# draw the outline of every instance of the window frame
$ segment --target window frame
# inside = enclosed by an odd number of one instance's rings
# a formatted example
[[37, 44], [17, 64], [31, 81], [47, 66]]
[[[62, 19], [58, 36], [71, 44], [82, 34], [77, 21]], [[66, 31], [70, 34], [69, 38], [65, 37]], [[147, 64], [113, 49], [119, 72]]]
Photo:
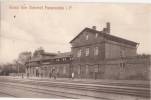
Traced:
[[77, 72], [79, 76], [81, 73], [81, 65], [79, 65], [78, 68]]
[[90, 48], [86, 47], [88, 48], [85, 48], [85, 55], [86, 57], [90, 55]]
[[97, 45], [94, 49], [94, 56], [98, 56], [99, 54], [99, 47]]
[[90, 39], [89, 38], [89, 35], [87, 33], [86, 35], [86, 40]]
[[85, 72], [87, 76], [89, 73], [89, 65], [87, 63], [85, 66]]
[[77, 53], [77, 57], [81, 57], [82, 53], [82, 50], [80, 48]]
[[120, 57], [122, 58], [126, 57], [125, 51], [126, 52], [125, 48], [121, 48], [120, 51]]
[[95, 36], [95, 38], [98, 38], [98, 33], [96, 33]]
[[120, 66], [122, 69], [123, 71], [125, 69], [126, 63], [124, 62], [122, 62], [121, 61]]
[[66, 66], [63, 66], [63, 74], [66, 74]]

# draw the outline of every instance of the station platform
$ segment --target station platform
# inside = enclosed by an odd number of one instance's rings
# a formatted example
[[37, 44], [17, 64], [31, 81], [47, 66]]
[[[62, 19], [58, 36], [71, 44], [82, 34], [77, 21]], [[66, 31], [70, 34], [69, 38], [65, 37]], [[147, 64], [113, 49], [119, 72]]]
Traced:
[[52, 81], [63, 82], [67, 82], [80, 83], [84, 83], [99, 84], [108, 84], [113, 85], [111, 84], [116, 85], [114, 84], [119, 85], [121, 85], [130, 84], [134, 86], [136, 85], [141, 86], [150, 87], [151, 83], [151, 81], [143, 80], [118, 80], [104, 79], [81, 79], [73, 78], [75, 79], [67, 78], [59, 78], [53, 79], [55, 78], [41, 77], [28, 77], [30, 78], [24, 77], [23, 78], [20, 76], [7, 76], [7, 78], [15, 79], [24, 80], [28, 80], [43, 81]]

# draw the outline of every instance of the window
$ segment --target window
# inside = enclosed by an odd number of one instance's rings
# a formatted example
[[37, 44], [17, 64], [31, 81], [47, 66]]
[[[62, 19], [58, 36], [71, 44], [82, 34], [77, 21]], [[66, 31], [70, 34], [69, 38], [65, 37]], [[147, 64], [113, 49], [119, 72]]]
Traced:
[[94, 71], [95, 73], [99, 72], [99, 65], [95, 65], [94, 67]]
[[81, 71], [81, 65], [79, 65], [78, 70], [78, 75], [80, 75]]
[[98, 47], [95, 47], [94, 50], [94, 55], [97, 56], [99, 51]]
[[98, 37], [98, 33], [96, 33], [95, 36], [96, 39]]
[[32, 72], [34, 75], [34, 68], [32, 68]]
[[59, 67], [56, 67], [56, 73], [59, 73]]
[[121, 49], [120, 54], [121, 57], [125, 57], [125, 49]]
[[63, 61], [66, 61], [66, 58], [63, 58]]
[[63, 66], [63, 74], [66, 74], [66, 66]]
[[89, 72], [89, 68], [88, 70], [89, 66], [87, 64], [86, 67], [86, 76]]
[[57, 60], [56, 58], [56, 61], [60, 61], [59, 57]]
[[87, 33], [86, 38], [87, 41], [89, 37]]
[[125, 63], [120, 63], [120, 67], [124, 70], [126, 65]]
[[73, 60], [72, 56], [71, 58], [68, 59]]
[[77, 57], [81, 57], [81, 50], [82, 49], [78, 50], [77, 55]]
[[85, 56], [89, 56], [89, 48], [86, 48]]

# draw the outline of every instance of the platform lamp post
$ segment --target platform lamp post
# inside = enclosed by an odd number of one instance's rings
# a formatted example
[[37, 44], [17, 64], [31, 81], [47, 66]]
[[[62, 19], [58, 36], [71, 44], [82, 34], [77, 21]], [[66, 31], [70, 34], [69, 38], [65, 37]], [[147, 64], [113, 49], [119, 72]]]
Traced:
[[30, 60], [28, 60], [28, 63], [26, 71], [27, 73], [27, 78], [29, 78], [29, 72], [30, 64]]
[[19, 68], [18, 61], [14, 61], [16, 62], [17, 72], [17, 76], [19, 76]]
[[30, 63], [31, 59], [31, 56], [29, 56], [28, 62], [28, 66], [26, 70], [27, 70], [27, 78], [29, 78], [29, 74], [30, 66], [31, 61]]
[[17, 63], [18, 73], [18, 77], [19, 75], [19, 65], [17, 61]]

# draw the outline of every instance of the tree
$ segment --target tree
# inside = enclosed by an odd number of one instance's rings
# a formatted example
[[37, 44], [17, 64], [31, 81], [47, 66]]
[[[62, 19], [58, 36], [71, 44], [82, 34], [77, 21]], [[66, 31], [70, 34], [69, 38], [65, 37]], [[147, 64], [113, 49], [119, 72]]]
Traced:
[[17, 67], [18, 72], [25, 72], [25, 66], [26, 62], [27, 62], [31, 59], [32, 53], [30, 52], [24, 51], [26, 52], [21, 52], [18, 57], [18, 58], [15, 62], [15, 63]]
[[6, 63], [6, 64], [1, 65], [1, 71], [0, 75], [6, 75], [6, 76], [10, 74], [8, 73], [15, 73], [16, 72], [16, 68], [15, 70], [13, 66], [14, 66], [14, 65], [10, 63]]
[[28, 61], [29, 61], [32, 55], [32, 53], [30, 52], [23, 52], [21, 54], [20, 52], [17, 62], [20, 64], [26, 65], [24, 64]]

